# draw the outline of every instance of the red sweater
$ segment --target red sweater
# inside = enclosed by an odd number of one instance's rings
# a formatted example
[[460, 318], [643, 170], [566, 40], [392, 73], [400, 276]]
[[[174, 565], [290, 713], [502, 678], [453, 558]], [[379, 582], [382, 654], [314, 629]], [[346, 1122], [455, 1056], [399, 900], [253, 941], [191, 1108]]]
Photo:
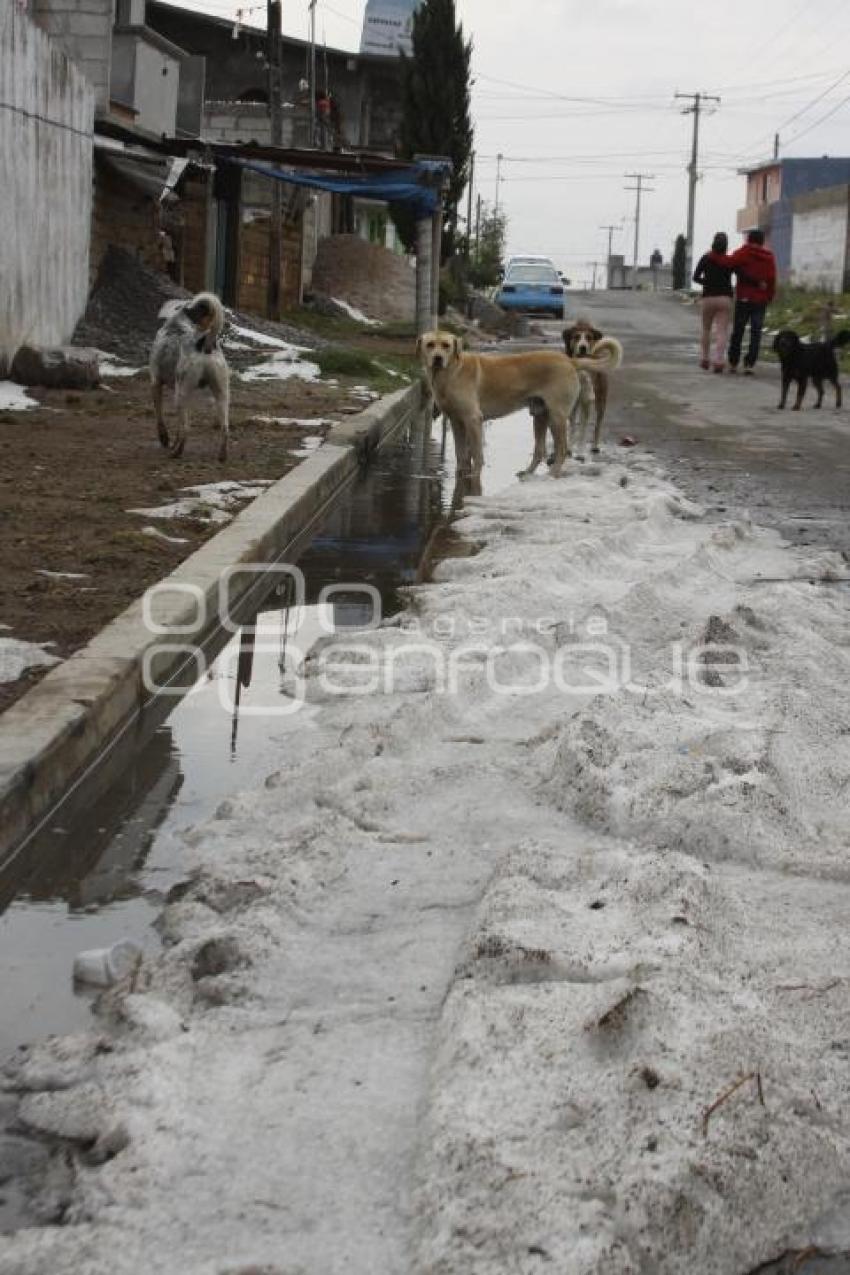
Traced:
[[719, 264], [733, 269], [737, 275], [736, 296], [740, 300], [758, 304], [768, 304], [774, 299], [776, 288], [776, 270], [775, 257], [769, 249], [757, 244], [746, 243], [731, 255], [711, 253], [710, 257]]

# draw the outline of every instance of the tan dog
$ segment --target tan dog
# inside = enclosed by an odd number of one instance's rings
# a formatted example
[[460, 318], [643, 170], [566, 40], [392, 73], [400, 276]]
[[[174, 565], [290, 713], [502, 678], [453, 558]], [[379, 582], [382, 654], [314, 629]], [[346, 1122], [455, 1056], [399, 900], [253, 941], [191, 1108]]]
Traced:
[[607, 341], [600, 355], [571, 360], [552, 350], [509, 355], [464, 353], [460, 338], [437, 330], [421, 335], [416, 346], [438, 409], [449, 417], [455, 438], [459, 468], [468, 466], [475, 474], [483, 464], [483, 420], [497, 419], [526, 408], [533, 412], [535, 451], [526, 473], [533, 473], [545, 457], [546, 431], [551, 428], [556, 445], [552, 476], [559, 477], [568, 454], [570, 418], [581, 399], [582, 391], [578, 371], [609, 371], [619, 366], [623, 351], [617, 342]]
[[[580, 319], [564, 330], [562, 336], [567, 356], [572, 358], [589, 356], [603, 338], [603, 334], [588, 321]], [[606, 410], [608, 397], [608, 380], [605, 372], [592, 372], [590, 376], [592, 383], [592, 399], [595, 403], [595, 421], [592, 450], [595, 455], [600, 449], [601, 432]]]

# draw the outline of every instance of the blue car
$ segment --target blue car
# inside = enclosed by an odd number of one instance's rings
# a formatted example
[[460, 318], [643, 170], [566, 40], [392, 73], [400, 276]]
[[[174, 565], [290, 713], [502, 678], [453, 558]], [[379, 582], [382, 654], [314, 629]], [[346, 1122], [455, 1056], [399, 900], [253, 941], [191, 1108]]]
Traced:
[[516, 261], [509, 264], [502, 283], [495, 297], [496, 303], [504, 309], [525, 314], [540, 314], [562, 319], [564, 315], [564, 282], [553, 265], [542, 262]]

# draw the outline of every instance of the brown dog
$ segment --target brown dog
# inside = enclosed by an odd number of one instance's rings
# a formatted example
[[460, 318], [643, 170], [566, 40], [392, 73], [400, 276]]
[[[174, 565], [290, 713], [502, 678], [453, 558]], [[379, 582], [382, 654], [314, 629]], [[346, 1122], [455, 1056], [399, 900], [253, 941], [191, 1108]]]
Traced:
[[[596, 344], [603, 339], [603, 334], [586, 320], [578, 320], [562, 332], [566, 353], [571, 359], [590, 356]], [[595, 404], [595, 421], [592, 450], [595, 455], [599, 452], [602, 427], [606, 410], [608, 397], [608, 379], [605, 371], [594, 371], [589, 373], [591, 379]]]
[[590, 358], [567, 359], [553, 350], [509, 355], [465, 353], [460, 338], [436, 329], [421, 336], [416, 346], [437, 406], [450, 420], [454, 434], [459, 466], [478, 473], [483, 463], [483, 420], [497, 419], [527, 408], [533, 412], [535, 448], [527, 474], [531, 474], [545, 458], [546, 431], [551, 429], [556, 446], [552, 476], [559, 477], [568, 454], [570, 419], [582, 395], [578, 371], [614, 370], [620, 364], [622, 352], [617, 342], [605, 341], [603, 349]]

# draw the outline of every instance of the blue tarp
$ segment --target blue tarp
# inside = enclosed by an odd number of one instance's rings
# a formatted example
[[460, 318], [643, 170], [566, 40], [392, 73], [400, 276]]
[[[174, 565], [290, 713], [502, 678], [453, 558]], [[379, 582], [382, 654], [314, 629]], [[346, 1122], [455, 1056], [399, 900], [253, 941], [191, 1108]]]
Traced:
[[422, 161], [401, 170], [361, 175], [337, 175], [320, 174], [253, 161], [236, 160], [241, 167], [269, 178], [296, 185], [344, 195], [410, 205], [418, 218], [430, 217], [439, 206], [441, 178], [448, 175], [448, 166], [435, 161]]

